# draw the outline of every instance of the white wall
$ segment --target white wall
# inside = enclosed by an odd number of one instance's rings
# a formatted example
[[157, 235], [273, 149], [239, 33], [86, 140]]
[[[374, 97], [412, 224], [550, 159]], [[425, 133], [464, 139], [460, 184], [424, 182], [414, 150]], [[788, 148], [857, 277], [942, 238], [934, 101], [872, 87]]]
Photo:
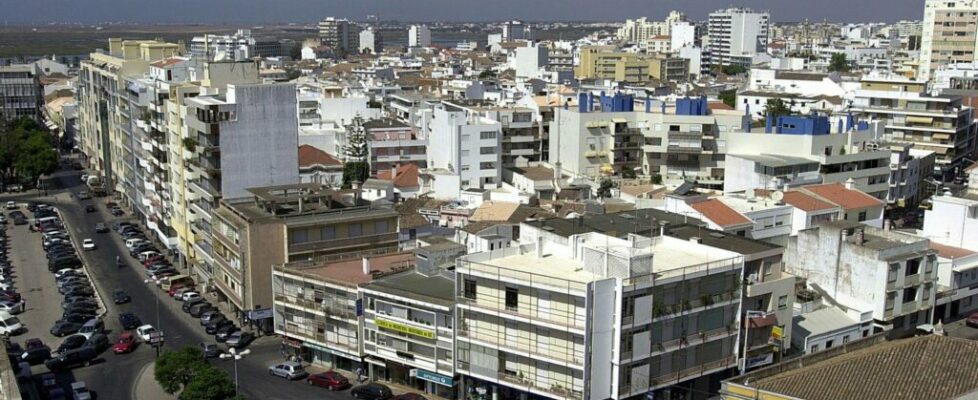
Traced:
[[974, 201], [946, 196], [932, 196], [933, 208], [925, 211], [923, 233], [926, 238], [946, 245], [978, 251], [978, 201]]

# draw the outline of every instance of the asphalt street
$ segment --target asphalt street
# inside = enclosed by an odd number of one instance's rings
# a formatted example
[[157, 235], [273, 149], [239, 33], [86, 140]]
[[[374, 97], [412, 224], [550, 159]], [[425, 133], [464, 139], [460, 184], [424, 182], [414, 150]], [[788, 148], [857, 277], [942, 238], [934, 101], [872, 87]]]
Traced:
[[[36, 192], [0, 196], [0, 202], [14, 200], [19, 202], [36, 201], [54, 205], [60, 210], [75, 241], [79, 244], [83, 238], [93, 238], [98, 248], [94, 251], [79, 251], [98, 290], [106, 301], [107, 312], [104, 318], [110, 339], [114, 340], [122, 330], [117, 318], [120, 312], [134, 312], [145, 323], [160, 327], [165, 333], [164, 350], [197, 345], [202, 342], [214, 342], [213, 337], [205, 333], [198, 320], [180, 311], [180, 303], [168, 297], [152, 283], [145, 283], [146, 275], [143, 266], [130, 257], [121, 239], [114, 232], [98, 234], [94, 229], [96, 222], [108, 223], [129, 217], [112, 218], [105, 206], [106, 198], [78, 200], [77, 193], [86, 189], [80, 180], [81, 171], [61, 171], [51, 176], [57, 187], [48, 191], [47, 196], [41, 196]], [[28, 233], [26, 226], [10, 226], [17, 249], [15, 264], [18, 273], [17, 286], [26, 298], [28, 310], [21, 317], [27, 324], [29, 331], [14, 338], [20, 342], [32, 337], [40, 337], [50, 346], [56, 348], [62, 340], [52, 338], [48, 331], [61, 312], [61, 298], [55, 287], [53, 274], [47, 271], [38, 233]], [[277, 336], [260, 337], [249, 347], [253, 352], [238, 362], [237, 373], [241, 394], [251, 399], [270, 399], [349, 398], [349, 392], [330, 392], [324, 389], [306, 385], [304, 381], [290, 381], [268, 375], [268, 366], [282, 360], [279, 354], [280, 340]], [[144, 344], [131, 354], [115, 355], [110, 351], [104, 352], [96, 364], [63, 373], [58, 377], [61, 382], [84, 381], [102, 399], [117, 399], [132, 398], [139, 371], [155, 358], [155, 350]], [[124, 288], [133, 297], [129, 304], [116, 305], [111, 302], [111, 291], [116, 288]], [[212, 364], [226, 369], [234, 376], [234, 362], [217, 359]], [[84, 209], [87, 204], [97, 204], [97, 212], [87, 214]], [[117, 255], [127, 263], [122, 269], [116, 266]], [[33, 368], [35, 373], [46, 373], [44, 365]]]

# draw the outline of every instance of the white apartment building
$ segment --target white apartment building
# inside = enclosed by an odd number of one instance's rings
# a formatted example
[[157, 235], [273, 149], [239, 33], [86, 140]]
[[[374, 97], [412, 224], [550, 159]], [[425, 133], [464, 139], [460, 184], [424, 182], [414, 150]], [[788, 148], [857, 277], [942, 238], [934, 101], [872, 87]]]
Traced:
[[[448, 103], [442, 103], [429, 114], [425, 114], [422, 118], [427, 120], [421, 124], [428, 129], [427, 140], [434, 145], [427, 146], [428, 169], [441, 170], [458, 177], [458, 192], [467, 188], [494, 188], [501, 183], [502, 173], [501, 145], [502, 131], [501, 123], [475, 114]], [[436, 182], [441, 176], [435, 176]]]
[[856, 90], [852, 109], [871, 121], [882, 121], [884, 128], [884, 137], [887, 142], [913, 144], [915, 149], [933, 151], [936, 155], [934, 178], [940, 180], [951, 180], [966, 164], [967, 158], [973, 157], [978, 146], [978, 125], [973, 108], [963, 105], [961, 96], [930, 96], [924, 93], [923, 83], [890, 77], [863, 77], [863, 89]]
[[973, 251], [978, 251], [978, 199], [978, 195], [972, 194], [965, 194], [961, 196], [935, 195], [931, 199], [933, 205], [931, 210], [925, 211], [922, 235], [926, 238], [945, 245], [967, 249]]
[[426, 25], [411, 25], [408, 32], [408, 47], [431, 47], [431, 33], [430, 28]]
[[930, 79], [934, 71], [943, 65], [961, 62], [972, 62], [978, 59], [978, 6], [978, 0], [925, 0], [918, 74], [918, 78], [925, 81]]
[[331, 48], [335, 51], [340, 50], [348, 52], [354, 52], [358, 50], [359, 29], [356, 24], [346, 19], [340, 19], [332, 17], [328, 17], [318, 23], [318, 35], [322, 44]]
[[833, 128], [826, 117], [783, 117], [761, 131], [734, 132], [727, 135], [724, 192], [738, 192], [756, 188], [775, 189], [819, 182], [826, 183], [847, 182], [852, 179], [856, 188], [880, 199], [885, 199], [889, 189], [888, 182], [890, 174], [890, 151], [876, 145], [878, 125], [856, 124], [847, 130], [843, 125], [841, 133], [838, 124]]
[[34, 64], [0, 66], [0, 98], [5, 99], [0, 104], [0, 124], [24, 117], [28, 117], [39, 122], [41, 119], [40, 110], [44, 102], [42, 86], [39, 81], [39, 74]]
[[672, 24], [670, 28], [670, 49], [674, 52], [684, 47], [691, 46], [695, 46], [698, 40], [697, 27], [694, 23], [686, 21], [680, 21]]
[[535, 44], [529, 46], [521, 47], [515, 49], [510, 58], [509, 63], [515, 69], [516, 77], [528, 79], [534, 78], [539, 79], [544, 75], [545, 69], [549, 64], [549, 51], [547, 47]]
[[930, 241], [849, 221], [836, 221], [821, 224], [817, 227], [801, 231], [789, 243], [786, 253], [786, 271], [806, 280], [809, 285], [836, 300], [840, 306], [857, 313], [871, 312], [876, 332], [896, 330], [902, 334], [913, 332], [918, 325], [931, 323], [932, 310], [935, 304], [937, 272], [936, 251], [930, 249]]
[[889, 189], [886, 200], [890, 204], [894, 204], [900, 207], [911, 207], [916, 205], [926, 198], [932, 187], [931, 181], [933, 177], [931, 173], [935, 160], [935, 153], [928, 150], [917, 150], [911, 145], [894, 145], [889, 147], [891, 151]]
[[257, 57], [277, 57], [288, 54], [287, 50], [283, 52], [283, 43], [274, 38], [262, 38], [253, 36], [250, 29], [238, 29], [235, 34], [218, 35], [208, 34], [192, 37], [189, 50], [192, 56], [203, 61], [218, 61], [222, 60], [241, 61]]
[[367, 28], [359, 33], [359, 44], [358, 51], [361, 53], [374, 54], [380, 52], [381, 48], [379, 44], [380, 38], [378, 34], [371, 28]]
[[487, 389], [489, 396], [516, 396], [521, 392], [552, 399], [622, 399], [638, 396], [734, 367], [737, 363], [743, 257], [736, 253], [673, 237], [619, 239], [592, 232], [563, 237], [525, 223], [521, 227], [521, 246], [459, 257], [456, 268], [456, 358], [463, 389], [478, 387]]
[[[737, 112], [721, 110], [709, 110], [705, 99], [679, 99], [673, 104], [658, 103], [654, 107], [648, 99], [646, 111], [599, 111], [589, 112], [587, 107], [568, 110], [556, 108], [554, 121], [550, 123], [549, 162], [555, 165], [559, 162], [561, 171], [577, 176], [598, 177], [629, 169], [641, 175], [662, 177], [663, 182], [677, 184], [687, 180], [697, 180], [704, 186], [721, 188], [723, 184], [723, 155], [726, 149], [720, 145], [725, 142], [727, 133], [741, 130], [747, 122], [746, 116]], [[583, 95], [580, 101], [587, 103], [601, 101], [597, 96], [592, 100]]]
[[739, 8], [731, 8], [714, 12], [709, 15], [708, 32], [710, 39], [711, 65], [728, 65], [734, 62], [735, 58], [751, 57], [756, 54], [766, 52], [769, 36], [769, 25], [770, 15], [765, 12], [755, 12], [751, 9]]

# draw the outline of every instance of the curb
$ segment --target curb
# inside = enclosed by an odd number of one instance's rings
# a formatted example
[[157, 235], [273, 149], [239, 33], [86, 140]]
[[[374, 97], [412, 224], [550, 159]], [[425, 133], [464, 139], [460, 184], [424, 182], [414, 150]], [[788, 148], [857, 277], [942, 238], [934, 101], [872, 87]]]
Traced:
[[151, 361], [142, 366], [136, 376], [136, 378], [131, 385], [130, 392], [130, 399], [137, 400], [139, 399], [136, 392], [140, 385], [142, 378], [146, 371], [155, 361]]

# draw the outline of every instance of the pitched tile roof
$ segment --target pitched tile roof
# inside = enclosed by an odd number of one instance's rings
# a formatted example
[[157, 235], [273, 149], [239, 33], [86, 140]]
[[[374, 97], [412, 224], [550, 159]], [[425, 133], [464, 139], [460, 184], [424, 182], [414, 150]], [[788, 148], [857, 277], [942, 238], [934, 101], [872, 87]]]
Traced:
[[833, 209], [837, 207], [836, 205], [823, 201], [815, 197], [799, 191], [789, 191], [784, 193], [784, 202], [805, 212], [817, 211]]
[[939, 256], [945, 258], [950, 259], [954, 259], [969, 256], [978, 253], [974, 251], [958, 247], [950, 246], [941, 244], [931, 241], [930, 244], [930, 248], [937, 251]]
[[821, 360], [811, 358], [812, 363], [804, 366], [757, 379], [749, 386], [787, 396], [809, 400], [862, 399], [888, 399], [892, 400], [913, 399], [952, 399], [978, 391], [978, 341], [935, 335], [928, 335], [881, 343], [847, 352]]
[[298, 162], [300, 168], [306, 168], [319, 165], [324, 166], [339, 166], [343, 163], [331, 155], [322, 150], [310, 145], [301, 145], [298, 149]]
[[739, 225], [752, 223], [752, 221], [728, 206], [719, 200], [715, 199], [708, 200], [691, 204], [690, 206], [715, 224], [722, 227], [729, 227]]
[[842, 207], [846, 210], [858, 209], [871, 207], [882, 206], [884, 202], [861, 191], [852, 189], [847, 189], [843, 183], [831, 183], [829, 184], [808, 185], [800, 188], [800, 190], [809, 192], [827, 201], [838, 205]]
[[[419, 169], [416, 164], [409, 163], [401, 165], [397, 169], [397, 176], [393, 180], [394, 186], [398, 188], [406, 188], [419, 187]], [[377, 172], [377, 179], [391, 181], [391, 170], [386, 170]]]

